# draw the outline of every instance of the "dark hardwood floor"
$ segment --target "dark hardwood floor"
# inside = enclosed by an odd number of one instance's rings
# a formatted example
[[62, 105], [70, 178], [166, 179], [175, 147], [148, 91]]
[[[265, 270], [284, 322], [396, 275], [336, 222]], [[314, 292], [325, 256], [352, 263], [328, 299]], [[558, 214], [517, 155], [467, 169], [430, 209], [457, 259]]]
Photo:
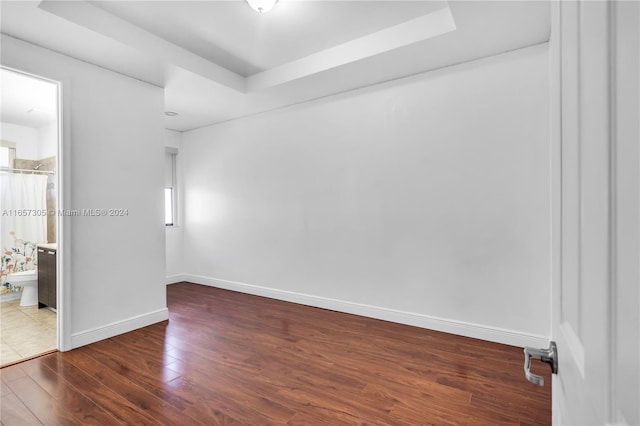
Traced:
[[522, 425], [551, 424], [550, 374], [541, 364], [536, 371], [546, 377], [547, 387], [537, 387], [524, 380], [522, 349], [412, 327], [181, 282], [167, 287], [170, 320], [65, 353], [55, 353], [1, 369], [1, 419], [3, 425], [53, 424], [70, 425], [164, 424], [168, 425], [267, 424], [309, 425], [375, 424], [396, 425], [447, 424], [492, 425], [507, 424]]

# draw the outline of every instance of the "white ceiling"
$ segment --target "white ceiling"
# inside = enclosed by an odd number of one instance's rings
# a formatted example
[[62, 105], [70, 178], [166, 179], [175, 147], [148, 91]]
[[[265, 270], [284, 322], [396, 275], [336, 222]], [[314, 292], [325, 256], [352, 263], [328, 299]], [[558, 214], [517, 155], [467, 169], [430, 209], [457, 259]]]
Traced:
[[148, 1], [97, 1], [92, 4], [158, 36], [182, 47], [245, 77], [289, 62], [404, 22], [446, 6], [442, 2], [408, 1], [395, 1], [391, 7], [388, 1], [363, 2], [359, 1], [296, 1], [281, 1], [271, 13], [261, 15], [252, 11], [245, 1], [189, 1], [185, 2], [167, 1], [154, 2], [152, 8]]
[[178, 130], [187, 130], [445, 66], [544, 42], [549, 39], [549, 3], [542, 1], [402, 1], [280, 0], [271, 13], [259, 15], [242, 0], [214, 1], [4, 1], [0, 2], [0, 32], [37, 44], [165, 88], [165, 109], [178, 112], [178, 116], [165, 118], [166, 127]]

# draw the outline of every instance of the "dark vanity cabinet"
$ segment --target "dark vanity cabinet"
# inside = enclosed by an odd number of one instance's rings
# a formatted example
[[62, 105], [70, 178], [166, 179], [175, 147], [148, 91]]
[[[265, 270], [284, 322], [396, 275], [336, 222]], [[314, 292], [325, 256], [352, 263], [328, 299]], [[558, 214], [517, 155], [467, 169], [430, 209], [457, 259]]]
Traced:
[[51, 245], [45, 245], [37, 247], [38, 263], [38, 307], [42, 308], [47, 306], [55, 309], [57, 306], [56, 301], [57, 296], [56, 275], [56, 249], [49, 247]]

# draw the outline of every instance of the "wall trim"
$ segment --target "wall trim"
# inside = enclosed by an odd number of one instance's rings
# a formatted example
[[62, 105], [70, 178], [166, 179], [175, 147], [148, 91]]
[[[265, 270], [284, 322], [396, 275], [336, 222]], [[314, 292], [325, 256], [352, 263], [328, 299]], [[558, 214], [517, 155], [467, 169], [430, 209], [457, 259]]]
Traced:
[[163, 321], [168, 320], [169, 316], [169, 312], [167, 308], [163, 308], [155, 311], [118, 321], [99, 327], [72, 334], [71, 337], [71, 349], [73, 349], [102, 340], [122, 334]]
[[394, 322], [423, 328], [520, 347], [528, 346], [537, 347], [547, 347], [550, 339], [548, 337], [511, 330], [410, 312], [340, 300], [277, 289], [227, 280], [190, 274], [180, 274], [184, 281], [255, 295], [311, 306], [326, 309]]
[[165, 277], [165, 283], [168, 285], [188, 280], [185, 278], [189, 275], [184, 273], [180, 273], [178, 274], [170, 275]]

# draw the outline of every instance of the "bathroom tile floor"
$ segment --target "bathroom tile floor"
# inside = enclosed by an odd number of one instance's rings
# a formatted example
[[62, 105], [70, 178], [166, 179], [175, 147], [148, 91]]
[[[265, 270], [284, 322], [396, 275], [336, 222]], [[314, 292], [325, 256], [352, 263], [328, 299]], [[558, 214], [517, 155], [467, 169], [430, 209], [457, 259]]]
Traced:
[[56, 313], [46, 308], [40, 309], [36, 306], [19, 307], [20, 299], [0, 303], [0, 366], [56, 349]]

